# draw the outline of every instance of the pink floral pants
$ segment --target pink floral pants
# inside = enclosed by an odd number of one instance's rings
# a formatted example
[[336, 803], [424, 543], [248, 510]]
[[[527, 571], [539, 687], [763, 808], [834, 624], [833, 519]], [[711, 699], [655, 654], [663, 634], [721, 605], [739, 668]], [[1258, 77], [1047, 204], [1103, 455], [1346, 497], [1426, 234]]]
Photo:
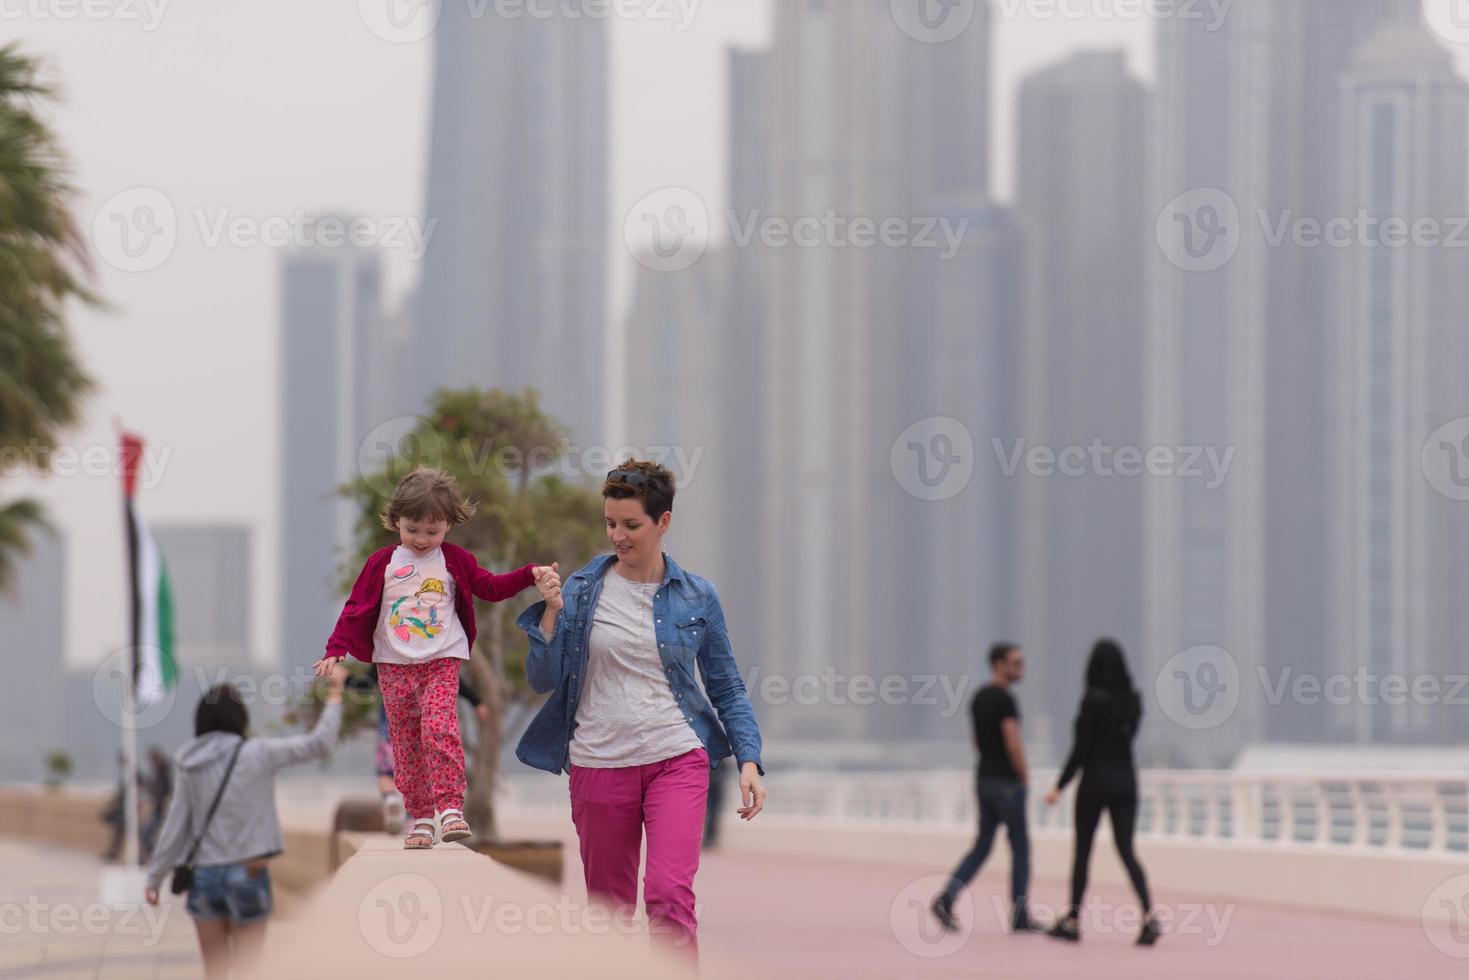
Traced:
[[459, 659], [445, 658], [412, 665], [378, 663], [378, 681], [389, 726], [395, 782], [409, 817], [428, 817], [448, 809], [462, 810], [465, 790], [465, 763], [456, 710]]

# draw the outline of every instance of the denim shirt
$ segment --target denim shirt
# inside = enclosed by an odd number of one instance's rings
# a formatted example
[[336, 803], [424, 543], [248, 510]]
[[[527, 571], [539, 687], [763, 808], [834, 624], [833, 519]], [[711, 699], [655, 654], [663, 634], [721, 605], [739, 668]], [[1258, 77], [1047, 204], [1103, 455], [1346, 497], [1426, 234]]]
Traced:
[[[684, 571], [665, 553], [665, 575], [653, 601], [654, 628], [663, 667], [680, 709], [706, 749], [713, 768], [732, 753], [740, 764], [754, 762], [762, 775], [761, 760], [762, 743], [753, 708], [731, 651], [724, 615], [714, 586], [703, 577]], [[552, 692], [532, 721], [517, 746], [516, 755], [524, 764], [553, 773], [569, 772], [569, 746], [573, 736], [577, 706], [586, 674], [590, 628], [605, 576], [616, 558], [603, 554], [566, 579], [561, 590], [564, 605], [549, 643], [539, 626], [547, 604], [540, 600], [520, 614], [516, 625], [528, 635], [530, 644], [525, 666], [527, 681], [536, 692]], [[695, 666], [704, 683], [701, 691]]]

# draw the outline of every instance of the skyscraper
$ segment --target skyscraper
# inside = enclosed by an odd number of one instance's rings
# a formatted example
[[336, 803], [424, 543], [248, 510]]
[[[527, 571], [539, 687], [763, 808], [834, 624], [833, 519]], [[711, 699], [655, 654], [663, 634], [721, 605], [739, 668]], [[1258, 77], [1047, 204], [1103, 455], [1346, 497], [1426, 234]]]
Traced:
[[[1176, 475], [1145, 480], [1144, 639], [1140, 672], [1146, 686], [1177, 656], [1192, 663], [1203, 648], [1222, 648], [1243, 681], [1222, 695], [1239, 699], [1225, 723], [1200, 727], [1159, 724], [1143, 730], [1146, 759], [1170, 764], [1227, 765], [1239, 747], [1262, 733], [1262, 700], [1255, 680], [1265, 659], [1266, 347], [1270, 330], [1287, 328], [1272, 300], [1272, 285], [1294, 274], [1283, 255], [1272, 253], [1249, 224], [1259, 212], [1281, 213], [1292, 203], [1288, 148], [1298, 129], [1300, 104], [1295, 69], [1305, 24], [1296, 4], [1237, 2], [1217, 30], [1200, 20], [1165, 15], [1157, 23], [1158, 58], [1154, 163], [1148, 217], [1163, 216], [1151, 270], [1149, 332], [1145, 346], [1149, 399], [1146, 414], [1146, 446], [1233, 452], [1232, 465], [1220, 485]], [[1186, 687], [1170, 683], [1158, 686], [1165, 718], [1185, 710]], [[1175, 199], [1189, 202], [1184, 213], [1166, 214]], [[1204, 194], [1205, 205], [1181, 195]]]
[[[755, 238], [745, 247], [730, 247], [723, 256], [706, 255], [701, 262], [722, 261], [725, 266], [716, 344], [720, 352], [720, 369], [714, 385], [718, 407], [718, 438], [706, 451], [701, 471], [723, 488], [718, 519], [718, 558], [714, 568], [729, 629], [743, 663], [758, 665], [763, 673], [778, 669], [776, 651], [758, 642], [764, 614], [759, 588], [763, 565], [759, 529], [769, 510], [757, 473], [764, 467], [773, 418], [766, 365], [768, 337], [765, 332], [771, 292], [771, 253]], [[731, 50], [728, 63], [727, 160], [729, 208], [742, 220], [770, 208], [771, 144], [770, 54], [762, 50]]]
[[[895, 250], [840, 248], [824, 241], [813, 248], [785, 248], [771, 266], [771, 302], [763, 351], [768, 382], [769, 450], [759, 476], [762, 496], [773, 509], [761, 526], [763, 554], [784, 556], [762, 581], [762, 606], [769, 611], [762, 644], [782, 654], [786, 676], [820, 676], [829, 669], [848, 675], [870, 671], [868, 524], [871, 492], [886, 471], [886, 450], [878, 451], [883, 426], [873, 413], [874, 338], [897, 321]], [[905, 213], [902, 172], [903, 49], [884, 3], [799, 0], [776, 5], [771, 63], [771, 215], [791, 225], [832, 214], [850, 222], [855, 217], [902, 217]], [[822, 702], [803, 713], [801, 734], [851, 738], [866, 724], [861, 712]]]
[[[1146, 255], [1153, 246], [1145, 219], [1148, 94], [1129, 71], [1122, 51], [1085, 51], [1023, 80], [1019, 95], [1017, 168], [1019, 208], [1031, 223], [1036, 242], [1033, 254], [1047, 284], [1042, 309], [1027, 325], [1027, 333], [1041, 352], [1034, 362], [1040, 373], [1023, 379], [1026, 387], [1037, 389], [1045, 412], [1017, 434], [1059, 453], [1097, 443], [1109, 452], [1142, 445], [1144, 393], [1143, 357]], [[1059, 473], [1028, 482], [1026, 497], [1036, 503], [1035, 520], [1026, 523], [1023, 562], [1040, 562], [1036, 581], [1045, 604], [1024, 628], [1024, 638], [1045, 656], [1032, 658], [1027, 686], [1033, 699], [1068, 708], [1078, 693], [1083, 659], [1098, 636], [1112, 636], [1135, 656], [1141, 639], [1143, 477], [1123, 477], [1111, 471], [1116, 460], [1098, 456], [1103, 461], [1080, 475]], [[1070, 733], [1056, 729], [1051, 735], [1063, 745]], [[1058, 711], [1058, 722], [1069, 724], [1067, 711]]]
[[725, 410], [717, 396], [729, 367], [721, 358], [720, 319], [725, 297], [724, 255], [710, 251], [691, 268], [674, 273], [640, 267], [627, 320], [626, 387], [626, 438], [642, 453], [655, 455], [673, 472], [678, 483], [668, 547], [683, 567], [721, 583], [718, 573], [725, 525], [725, 497], [740, 490], [727, 484], [729, 462], [720, 451]]
[[[772, 254], [764, 347], [769, 443], [762, 480], [761, 551], [785, 556], [761, 583], [766, 622], [762, 646], [781, 655], [787, 676], [830, 673], [840, 694], [841, 678], [914, 679], [919, 674], [961, 675], [981, 661], [982, 635], [924, 620], [913, 627], [891, 610], [934, 598], [911, 572], [921, 566], [950, 581], [973, 583], [976, 566], [996, 559], [982, 549], [986, 522], [1003, 519], [982, 509], [979, 485], [946, 501], [918, 500], [904, 490], [892, 469], [891, 448], [907, 427], [943, 414], [986, 434], [994, 416], [961, 392], [995, 368], [983, 353], [1015, 327], [1008, 295], [1021, 289], [1016, 279], [997, 289], [996, 270], [1016, 271], [1010, 250], [1018, 239], [1008, 217], [987, 202], [989, 5], [979, 4], [962, 32], [939, 44], [905, 33], [889, 3], [872, 0], [841, 4], [802, 0], [776, 5], [769, 78], [771, 159], [768, 213], [792, 224], [834, 219], [829, 241]], [[860, 704], [845, 700], [808, 707], [799, 734], [851, 739], [933, 732], [910, 705]], [[858, 244], [852, 230], [860, 220], [905, 230], [904, 241]], [[963, 531], [935, 536], [921, 530], [961, 511]], [[977, 601], [967, 593], [947, 614], [965, 624]], [[940, 225], [961, 237], [952, 247], [934, 247]]]
[[[895, 605], [875, 594], [870, 601], [897, 631], [890, 645], [871, 650], [874, 673], [914, 680], [931, 674], [946, 678], [952, 690], [973, 692], [989, 678], [985, 655], [992, 642], [1004, 639], [1030, 644], [1035, 638], [1021, 627], [1038, 619], [1032, 604], [1051, 601], [1035, 579], [1036, 566], [1023, 555], [1024, 532], [1038, 517], [1024, 503], [1035, 484], [1022, 472], [1007, 472], [994, 446], [1009, 446], [1032, 429], [1034, 391], [1025, 389], [1037, 351], [1032, 330], [1039, 306], [1033, 238], [1013, 210], [975, 199], [967, 204], [957, 201], [937, 211], [953, 228], [963, 228], [962, 244], [952, 256], [936, 250], [915, 251], [907, 284], [908, 315], [900, 334], [908, 354], [888, 368], [902, 374], [905, 411], [897, 417], [901, 426], [917, 425], [911, 436], [889, 451], [886, 486], [873, 493], [877, 505], [870, 522], [874, 539], [882, 527], [899, 533], [897, 552], [877, 557], [888, 578], [884, 591], [904, 597]], [[968, 718], [943, 718], [931, 704], [916, 702], [886, 712], [874, 707], [881, 733], [952, 740]], [[1027, 732], [1038, 731], [1045, 710], [1034, 707], [1027, 712]], [[951, 419], [961, 424], [973, 447], [969, 451], [950, 433]], [[973, 465], [967, 482], [960, 482], [946, 467]], [[913, 493], [928, 482], [938, 491], [933, 500]], [[894, 480], [900, 462], [918, 482]], [[890, 443], [904, 429], [886, 432]]]
[[[1340, 305], [1335, 325], [1336, 437], [1332, 483], [1336, 486], [1338, 552], [1334, 615], [1337, 664], [1344, 674], [1365, 666], [1370, 676], [1441, 677], [1462, 672], [1464, 559], [1459, 545], [1464, 505], [1441, 496], [1425, 478], [1420, 460], [1429, 435], [1450, 418], [1466, 414], [1463, 355], [1464, 261], [1445, 240], [1388, 245], [1386, 221], [1412, 226], [1424, 219], [1447, 224], [1466, 207], [1466, 113], [1469, 109], [1469, 88], [1455, 73], [1451, 56], [1422, 26], [1411, 22], [1385, 27], [1360, 46], [1342, 87], [1340, 214], [1366, 213], [1382, 240], [1356, 242], [1337, 256]], [[1443, 739], [1465, 731], [1452, 717], [1457, 708], [1376, 698], [1332, 715], [1341, 722], [1330, 734], [1362, 741]]]
[[583, 9], [585, 0], [568, 0], [551, 16], [500, 16], [495, 9], [456, 4], [444, 5], [437, 32], [426, 212], [437, 223], [424, 259], [415, 326], [418, 401], [442, 385], [540, 389], [546, 409], [570, 428], [574, 442], [598, 445], [603, 439], [607, 269], [608, 101], [607, 18]]
[[325, 647], [344, 593], [337, 585], [337, 566], [349, 545], [356, 515], [349, 501], [337, 496], [337, 489], [357, 474], [359, 451], [368, 432], [382, 420], [369, 380], [376, 374], [374, 340], [381, 328], [381, 261], [376, 251], [346, 245], [295, 250], [283, 258], [281, 268], [279, 560], [279, 632], [270, 638], [287, 664], [307, 651]]
[[[1330, 372], [1325, 366], [1339, 306], [1334, 287], [1336, 248], [1299, 248], [1287, 240], [1274, 247], [1269, 304], [1274, 325], [1265, 335], [1267, 425], [1265, 527], [1267, 666], [1275, 677], [1285, 670], [1316, 675], [1332, 672], [1338, 651], [1328, 642], [1333, 620], [1329, 600], [1333, 556], [1330, 514], [1337, 484], [1320, 479], [1328, 464], [1328, 440], [1321, 435], [1330, 428]], [[1298, 123], [1284, 128], [1271, 164], [1290, 189], [1283, 195], [1293, 215], [1323, 221], [1339, 214], [1345, 103], [1341, 94], [1344, 76], [1360, 43], [1385, 24], [1418, 21], [1420, 0], [1310, 0], [1301, 7], [1306, 29], [1298, 33], [1303, 50], [1285, 66], [1295, 77], [1277, 90], [1279, 99], [1299, 99]], [[1266, 705], [1265, 731], [1273, 740], [1319, 740], [1328, 721], [1320, 706], [1286, 703]]]

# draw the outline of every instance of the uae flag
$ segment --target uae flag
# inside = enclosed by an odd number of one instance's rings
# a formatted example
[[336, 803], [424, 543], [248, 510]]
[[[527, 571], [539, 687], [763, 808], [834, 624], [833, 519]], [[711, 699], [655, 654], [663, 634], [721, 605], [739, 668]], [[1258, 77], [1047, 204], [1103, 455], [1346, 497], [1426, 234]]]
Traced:
[[130, 573], [132, 664], [134, 703], [139, 708], [158, 702], [176, 683], [177, 667], [174, 655], [173, 606], [171, 589], [163, 556], [137, 505], [136, 492], [143, 445], [139, 438], [125, 433], [122, 437], [122, 468]]

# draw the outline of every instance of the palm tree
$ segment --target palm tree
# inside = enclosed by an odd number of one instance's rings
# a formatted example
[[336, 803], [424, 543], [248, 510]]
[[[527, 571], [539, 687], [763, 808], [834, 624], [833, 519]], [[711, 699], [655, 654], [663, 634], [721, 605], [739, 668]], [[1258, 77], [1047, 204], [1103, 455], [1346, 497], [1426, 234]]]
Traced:
[[[52, 91], [38, 80], [38, 64], [11, 44], [0, 49], [0, 473], [21, 461], [45, 471], [62, 430], [78, 422], [83, 398], [93, 385], [76, 359], [66, 330], [65, 309], [68, 300], [96, 301], [80, 280], [89, 268], [85, 243], [67, 208], [73, 192], [64, 179], [65, 161], [54, 136], [36, 113], [38, 105], [52, 99]], [[12, 584], [17, 558], [29, 550], [29, 531], [45, 526], [43, 508], [33, 500], [0, 503], [0, 589]]]

